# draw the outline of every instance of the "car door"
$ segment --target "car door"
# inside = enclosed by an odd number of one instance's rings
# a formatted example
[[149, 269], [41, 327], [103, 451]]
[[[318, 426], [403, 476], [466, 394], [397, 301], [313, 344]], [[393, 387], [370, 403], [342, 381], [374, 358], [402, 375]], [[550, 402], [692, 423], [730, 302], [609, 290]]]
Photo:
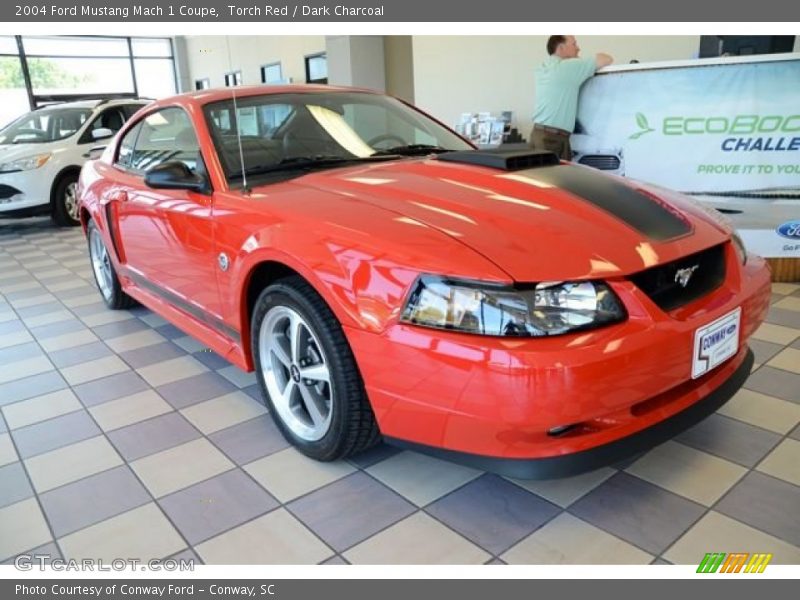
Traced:
[[118, 171], [118, 185], [110, 194], [115, 205], [113, 212], [127, 275], [140, 287], [196, 317], [220, 316], [219, 300], [215, 277], [216, 260], [213, 245], [211, 216], [212, 196], [187, 190], [151, 189], [144, 182], [144, 175], [152, 168], [167, 161], [181, 161], [194, 171], [205, 172], [205, 165], [191, 120], [181, 107], [169, 107], [147, 114], [122, 138], [115, 166]]

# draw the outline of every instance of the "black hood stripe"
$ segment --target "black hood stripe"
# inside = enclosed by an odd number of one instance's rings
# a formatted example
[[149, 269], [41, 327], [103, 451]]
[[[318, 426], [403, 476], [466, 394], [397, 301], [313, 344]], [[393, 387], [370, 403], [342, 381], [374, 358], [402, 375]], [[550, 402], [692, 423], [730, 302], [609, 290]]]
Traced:
[[543, 167], [518, 174], [528, 176], [532, 179], [563, 189], [609, 213], [651, 239], [657, 241], [664, 241], [685, 235], [693, 231], [690, 223], [669, 210], [648, 196], [628, 186], [589, 168], [566, 165]]

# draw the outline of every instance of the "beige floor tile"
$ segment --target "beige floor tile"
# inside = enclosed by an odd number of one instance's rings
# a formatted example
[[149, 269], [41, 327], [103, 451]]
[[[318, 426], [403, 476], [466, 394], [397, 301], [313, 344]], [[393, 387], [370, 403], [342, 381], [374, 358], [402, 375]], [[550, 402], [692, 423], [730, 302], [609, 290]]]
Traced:
[[13, 311], [9, 310], [0, 310], [0, 323], [4, 323], [18, 319], [17, 316]]
[[330, 462], [319, 462], [306, 457], [293, 448], [289, 448], [280, 452], [268, 456], [247, 464], [243, 468], [274, 496], [284, 503], [321, 487], [339, 479], [355, 471], [354, 467], [344, 461]]
[[216, 475], [234, 467], [233, 463], [204, 437], [137, 460], [129, 464], [155, 497], [160, 497]]
[[40, 493], [82, 478], [114, 467], [123, 463], [116, 451], [103, 435], [92, 438], [24, 460], [35, 489]]
[[240, 391], [236, 391], [219, 397], [190, 406], [180, 411], [192, 424], [205, 434], [209, 434], [264, 414], [267, 412], [264, 406], [246, 394]]
[[675, 564], [688, 565], [698, 565], [706, 553], [722, 551], [731, 552], [773, 552], [772, 564], [800, 564], [800, 548], [774, 537], [714, 511], [710, 511], [693, 526], [664, 553], [662, 557]]
[[19, 309], [35, 306], [59, 300], [54, 295], [47, 293], [43, 293], [38, 295], [11, 301], [10, 303], [14, 308]]
[[119, 322], [135, 318], [132, 314], [126, 311], [116, 311], [109, 310], [95, 314], [89, 315], [80, 319], [89, 327], [95, 327], [115, 322]]
[[64, 334], [41, 340], [40, 343], [43, 349], [47, 352], [52, 352], [67, 349], [94, 342], [98, 340], [97, 336], [89, 329], [85, 329], [80, 331]]
[[5, 433], [0, 434], [0, 467], [17, 461], [18, 457], [11, 438], [11, 434]]
[[757, 370], [761, 365], [761, 363], [753, 363], [752, 367], [751, 368], [751, 373]]
[[672, 492], [708, 506], [713, 504], [747, 472], [745, 468], [725, 460], [676, 442], [670, 441], [653, 449], [628, 467], [626, 471]]
[[[790, 438], [786, 438], [757, 466], [757, 470], [794, 484], [800, 487], [800, 441], [795, 440]], [[800, 507], [797, 507], [799, 517], [800, 515]]]
[[329, 548], [284, 509], [280, 508], [198, 545], [194, 548], [206, 564], [316, 564], [333, 555], [333, 551]]
[[767, 395], [742, 388], [725, 404], [718, 411], [719, 413], [778, 433], [785, 434], [792, 430], [800, 421], [800, 405]]
[[777, 302], [773, 305], [774, 307], [784, 309], [796, 311], [800, 311], [800, 297], [791, 296], [782, 299]]
[[800, 373], [800, 350], [789, 347], [781, 351], [766, 363], [769, 366], [778, 368], [796, 373]]
[[246, 372], [235, 366], [232, 365], [218, 370], [218, 373], [230, 381], [239, 388], [243, 388], [257, 383], [255, 372]]
[[791, 294], [800, 289], [800, 285], [792, 283], [782, 282], [774, 282], [771, 284], [772, 288], [772, 292], [778, 294], [782, 295], [786, 295]]
[[784, 345], [788, 345], [800, 336], [800, 330], [793, 328], [764, 322], [753, 335], [753, 338], [760, 340]]
[[46, 284], [47, 289], [52, 292], [60, 292], [70, 290], [85, 285], [85, 282], [81, 280], [69, 280], [52, 284]]
[[152, 330], [145, 330], [113, 338], [105, 341], [106, 345], [110, 347], [114, 352], [119, 353], [137, 349], [161, 343], [166, 341], [164, 337]]
[[60, 309], [54, 311], [23, 319], [27, 327], [31, 328], [44, 326], [72, 319], [75, 318], [73, 314], [66, 310]]
[[129, 366], [117, 356], [113, 355], [60, 369], [62, 375], [70, 385], [76, 385], [108, 376], [130, 370]]
[[146, 419], [172, 411], [172, 407], [154, 390], [147, 390], [142, 392], [91, 407], [89, 410], [101, 428], [105, 431], [109, 431], [142, 421]]
[[8, 405], [2, 408], [3, 414], [10, 429], [15, 429], [78, 410], [82, 409], [82, 405], [72, 391], [68, 389], [63, 389], [23, 401]]
[[401, 452], [366, 469], [370, 474], [418, 506], [424, 506], [481, 475], [480, 471], [413, 452]]
[[567, 513], [562, 513], [504, 553], [501, 558], [510, 564], [649, 564], [653, 557], [642, 550]]
[[40, 287], [40, 283], [37, 281], [32, 279], [29, 281], [10, 285], [6, 285], [0, 286], [0, 290], [5, 294], [30, 290]]
[[426, 514], [419, 512], [405, 519], [361, 543], [345, 553], [344, 557], [353, 564], [482, 564], [491, 558], [489, 554]]
[[208, 371], [204, 365], [195, 359], [189, 356], [183, 356], [138, 369], [138, 373], [152, 386], [155, 387], [176, 381]]
[[53, 370], [53, 366], [47, 357], [41, 355], [36, 357], [4, 364], [0, 365], [0, 384]]
[[0, 335], [0, 349], [7, 348], [32, 341], [34, 339], [27, 330], [22, 330]]
[[50, 532], [36, 498], [30, 498], [0, 509], [0, 561], [4, 560], [47, 543], [51, 540]]
[[101, 300], [98, 292], [93, 292], [72, 298], [64, 299], [63, 298], [62, 303], [69, 308], [76, 308], [95, 303]]
[[186, 544], [178, 533], [155, 503], [149, 503], [61, 538], [59, 542], [66, 559], [99, 558], [107, 562], [116, 558], [131, 558], [145, 561], [151, 559], [162, 559], [184, 548]]
[[617, 470], [610, 468], [602, 468], [579, 475], [562, 479], [548, 480], [528, 480], [508, 479], [514, 483], [561, 507], [565, 508], [598, 486], [614, 474]]

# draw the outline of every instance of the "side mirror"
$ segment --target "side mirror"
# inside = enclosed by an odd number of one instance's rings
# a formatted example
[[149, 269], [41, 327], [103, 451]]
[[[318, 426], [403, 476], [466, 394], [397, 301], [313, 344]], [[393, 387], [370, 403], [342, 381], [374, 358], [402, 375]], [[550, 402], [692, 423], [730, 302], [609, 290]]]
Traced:
[[91, 134], [93, 139], [96, 141], [99, 140], [107, 139], [113, 136], [115, 132], [108, 128], [99, 128], [92, 130]]
[[145, 173], [144, 181], [147, 186], [156, 189], [190, 190], [202, 194], [209, 194], [211, 190], [208, 181], [204, 176], [194, 173], [181, 161], [170, 161], [159, 164]]

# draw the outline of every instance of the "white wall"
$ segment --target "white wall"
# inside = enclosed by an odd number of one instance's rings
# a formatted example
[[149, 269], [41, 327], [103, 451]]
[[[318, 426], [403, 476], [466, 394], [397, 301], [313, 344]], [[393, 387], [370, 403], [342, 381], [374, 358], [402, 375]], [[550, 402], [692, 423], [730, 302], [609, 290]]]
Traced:
[[[281, 61], [284, 79], [290, 77], [294, 83], [305, 83], [305, 69], [304, 56], [325, 51], [325, 36], [185, 36], [187, 75], [184, 79], [193, 89], [195, 80], [209, 77], [212, 87], [224, 87], [224, 73], [242, 69], [243, 85], [261, 84], [260, 67], [265, 64]], [[230, 61], [228, 54], [228, 41], [230, 45]]]
[[330, 85], [338, 85], [360, 87], [382, 91], [386, 91], [386, 73], [384, 55], [384, 41], [382, 36], [326, 36], [325, 40], [327, 53], [328, 81]]
[[[534, 68], [547, 57], [546, 46], [547, 36], [413, 36], [414, 87], [415, 104], [453, 127], [462, 112], [513, 110], [515, 126], [526, 139], [530, 130], [535, 97]], [[699, 50], [699, 36], [578, 36], [578, 42], [584, 56], [591, 56], [600, 51], [611, 53], [617, 63], [627, 63], [634, 59], [644, 62], [692, 58]]]

